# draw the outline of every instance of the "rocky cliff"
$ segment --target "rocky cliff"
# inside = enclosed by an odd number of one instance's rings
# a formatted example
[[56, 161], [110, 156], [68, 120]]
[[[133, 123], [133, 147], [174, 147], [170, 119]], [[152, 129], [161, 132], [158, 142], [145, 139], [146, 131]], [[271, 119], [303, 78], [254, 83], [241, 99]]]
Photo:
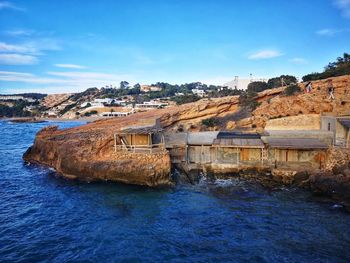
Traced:
[[111, 125], [109, 121], [102, 123], [92, 123], [81, 127], [64, 130], [58, 130], [57, 127], [47, 127], [40, 131], [37, 135], [33, 146], [28, 149], [24, 156], [24, 160], [30, 162], [34, 162], [47, 165], [56, 169], [59, 173], [68, 178], [85, 180], [87, 181], [106, 180], [134, 184], [152, 186], [168, 185], [172, 184], [170, 177], [170, 171], [171, 165], [169, 156], [167, 152], [163, 152], [152, 154], [133, 154], [126, 152], [121, 152], [115, 153], [113, 149], [113, 134], [120, 127], [117, 125]]
[[175, 107], [134, 114], [127, 117], [96, 121], [80, 127], [60, 131], [56, 128], [48, 128], [41, 131], [37, 134], [34, 144], [24, 155], [24, 159], [30, 162], [39, 162], [55, 168], [59, 172], [69, 177], [91, 180], [110, 180], [152, 186], [170, 183], [170, 161], [167, 153], [161, 153], [157, 155], [133, 155], [133, 159], [127, 154], [114, 154], [113, 149], [113, 135], [115, 131], [124, 127], [159, 118], [163, 127], [168, 130], [174, 131], [187, 130], [205, 130], [209, 128], [202, 125], [202, 120], [214, 117], [219, 120], [219, 126], [210, 129], [231, 129], [235, 128], [255, 130], [264, 128], [268, 120], [288, 116], [294, 116], [306, 114], [318, 114], [324, 112], [332, 112], [336, 114], [347, 114], [350, 106], [350, 76], [343, 76], [332, 79], [335, 90], [335, 100], [328, 99], [326, 80], [313, 82], [313, 89], [311, 93], [301, 92], [291, 96], [285, 96], [283, 87], [262, 92], [258, 94], [257, 99], [260, 104], [252, 113], [239, 106], [239, 96], [202, 100], [197, 102]]
[[326, 195], [340, 201], [345, 206], [348, 211], [350, 211], [350, 149], [332, 148], [327, 151], [327, 158], [326, 162], [325, 169], [322, 171], [317, 172], [311, 175], [309, 179], [309, 186], [313, 192], [319, 194]]

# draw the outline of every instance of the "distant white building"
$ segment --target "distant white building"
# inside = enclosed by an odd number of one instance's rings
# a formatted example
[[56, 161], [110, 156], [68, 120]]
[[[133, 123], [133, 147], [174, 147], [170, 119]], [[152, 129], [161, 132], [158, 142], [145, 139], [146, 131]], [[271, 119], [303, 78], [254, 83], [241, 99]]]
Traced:
[[163, 107], [168, 106], [168, 103], [164, 103], [155, 101], [151, 100], [153, 101], [145, 102], [142, 104], [136, 104], [135, 107], [138, 108], [144, 108], [148, 109], [155, 108], [159, 108]]
[[0, 100], [3, 101], [15, 100], [15, 101], [19, 100], [23, 100], [28, 102], [32, 102], [36, 101], [34, 99], [21, 96], [11, 95], [2, 95], [1, 97], [0, 95]]
[[94, 101], [95, 103], [110, 104], [113, 102], [113, 99], [109, 98], [106, 98], [102, 99], [95, 99]]
[[234, 80], [231, 81], [224, 84], [223, 86], [227, 86], [230, 89], [239, 89], [246, 90], [249, 84], [249, 83], [257, 81], [267, 82], [267, 79], [265, 78], [251, 78], [253, 77], [245, 78], [240, 78], [237, 76], [235, 76]]
[[204, 97], [206, 94], [206, 92], [202, 89], [195, 88], [197, 89], [192, 89], [192, 93], [201, 97]]
[[100, 114], [100, 116], [105, 117], [122, 117], [127, 116], [134, 113], [134, 111], [130, 111], [128, 112], [104, 112]]
[[104, 98], [106, 99], [96, 99], [93, 101], [89, 102], [85, 102], [80, 105], [81, 108], [88, 107], [86, 106], [95, 107], [104, 107], [105, 104], [109, 104], [108, 105], [113, 103], [114, 99], [108, 98]]

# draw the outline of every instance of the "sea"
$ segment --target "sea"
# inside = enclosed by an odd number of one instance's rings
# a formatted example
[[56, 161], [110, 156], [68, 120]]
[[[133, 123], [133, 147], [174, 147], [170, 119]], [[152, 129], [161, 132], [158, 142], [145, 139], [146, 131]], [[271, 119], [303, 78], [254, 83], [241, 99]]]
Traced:
[[204, 178], [196, 185], [178, 184], [174, 187], [157, 189], [108, 182], [90, 183], [64, 179], [49, 167], [24, 163], [21, 156], [33, 142], [36, 134], [40, 129], [48, 125], [58, 125], [62, 129], [84, 124], [80, 122], [14, 123], [0, 120], [0, 262], [214, 262], [350, 262], [350, 214], [346, 212], [340, 204], [323, 198], [314, 196], [309, 191], [293, 188], [267, 189], [258, 185], [235, 179], [225, 180], [208, 180]]

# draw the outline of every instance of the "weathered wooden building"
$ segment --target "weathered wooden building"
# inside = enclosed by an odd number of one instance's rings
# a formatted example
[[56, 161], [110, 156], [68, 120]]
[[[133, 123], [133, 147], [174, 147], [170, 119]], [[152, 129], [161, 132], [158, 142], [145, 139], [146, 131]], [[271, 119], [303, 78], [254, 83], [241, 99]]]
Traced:
[[[165, 145], [170, 154], [171, 159], [173, 163], [181, 163], [189, 165], [206, 166], [211, 166], [216, 169], [228, 169], [232, 168], [249, 167], [253, 168], [264, 167], [298, 168], [303, 167], [317, 168], [321, 167], [324, 163], [326, 155], [326, 151], [329, 147], [328, 140], [324, 140], [316, 138], [305, 138], [305, 134], [302, 132], [302, 138], [287, 137], [282, 134], [274, 134], [272, 137], [267, 134], [262, 135], [255, 133], [227, 132], [202, 132], [184, 133], [171, 133], [165, 134]], [[295, 134], [296, 137], [301, 134]], [[321, 136], [317, 133], [316, 136]], [[278, 135], [282, 137], [275, 137]]]
[[240, 166], [240, 165], [251, 166], [261, 166], [266, 158], [265, 150], [265, 146], [259, 134], [242, 133], [232, 132], [220, 132], [217, 137], [213, 142], [213, 147], [215, 150], [215, 157], [214, 162], [217, 163], [230, 164]]
[[186, 163], [187, 161], [187, 141], [188, 133], [186, 132], [181, 132], [179, 133], [166, 133], [164, 134], [165, 142], [165, 146], [166, 148], [169, 152], [172, 163]]
[[202, 132], [188, 133], [187, 142], [187, 162], [190, 163], [210, 164], [215, 158], [215, 152], [213, 147], [212, 146], [214, 139], [216, 139], [219, 132], [213, 131], [215, 132]]
[[339, 117], [341, 118], [337, 118], [336, 127], [336, 133], [337, 141], [341, 147], [342, 146], [348, 148], [350, 147], [350, 118]]
[[326, 143], [314, 138], [267, 138], [268, 155], [268, 159], [271, 165], [283, 167], [291, 167], [295, 168], [303, 166], [308, 167], [320, 167], [323, 165], [325, 158], [325, 152], [328, 147]]
[[154, 126], [136, 126], [134, 127], [127, 128], [115, 133], [114, 138], [115, 151], [126, 151], [138, 153], [152, 153], [166, 149], [165, 148], [164, 137], [162, 129]]

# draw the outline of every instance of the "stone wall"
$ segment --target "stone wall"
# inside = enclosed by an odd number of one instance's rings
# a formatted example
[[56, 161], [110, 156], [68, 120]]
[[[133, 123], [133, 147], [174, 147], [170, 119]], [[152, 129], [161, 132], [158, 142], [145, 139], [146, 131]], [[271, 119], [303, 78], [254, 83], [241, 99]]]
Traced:
[[320, 128], [320, 115], [318, 114], [305, 114], [303, 115], [291, 116], [268, 120], [266, 123], [265, 129], [268, 130], [293, 130], [291, 131], [298, 130], [319, 130]]

